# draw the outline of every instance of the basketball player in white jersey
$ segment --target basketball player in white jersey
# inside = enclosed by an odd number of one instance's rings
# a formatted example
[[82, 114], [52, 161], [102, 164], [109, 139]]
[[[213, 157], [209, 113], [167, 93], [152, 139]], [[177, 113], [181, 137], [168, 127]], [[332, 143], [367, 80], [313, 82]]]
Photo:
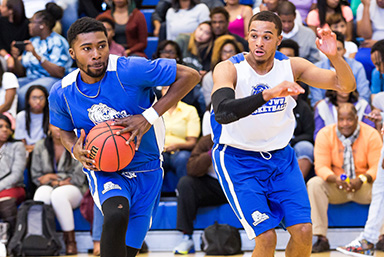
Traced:
[[318, 30], [320, 37], [316, 42], [317, 46], [331, 61], [336, 71], [325, 70], [318, 68], [307, 60], [297, 57], [289, 59], [276, 50], [282, 39], [282, 25], [279, 17], [270, 11], [262, 11], [250, 19], [248, 40], [250, 52], [239, 54], [217, 65], [213, 73], [214, 85], [212, 93], [212, 105], [211, 122], [214, 144], [212, 155], [214, 166], [220, 182], [228, 200], [250, 239], [255, 239], [256, 244], [252, 256], [269, 257], [274, 256], [276, 241], [275, 227], [284, 219], [282, 225], [286, 227], [291, 237], [286, 249], [286, 256], [311, 256], [312, 230], [310, 215], [310, 206], [306, 189], [293, 149], [289, 145], [295, 126], [295, 118], [293, 114], [295, 102], [291, 96], [305, 92], [295, 81], [300, 81], [316, 87], [350, 93], [356, 86], [353, 74], [346, 62], [337, 53], [335, 35], [329, 30]]

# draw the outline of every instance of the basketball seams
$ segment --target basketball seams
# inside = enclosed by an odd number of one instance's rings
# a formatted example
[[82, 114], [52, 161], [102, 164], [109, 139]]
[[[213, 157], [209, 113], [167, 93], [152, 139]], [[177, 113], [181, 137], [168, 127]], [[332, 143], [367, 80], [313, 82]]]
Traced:
[[100, 170], [108, 172], [115, 172], [126, 167], [132, 160], [134, 156], [135, 152], [135, 145], [134, 141], [127, 145], [126, 143], [130, 137], [129, 133], [121, 135], [116, 135], [116, 132], [124, 128], [120, 126], [112, 126], [110, 121], [106, 121], [108, 122], [98, 124], [89, 132], [86, 140], [85, 149], [91, 150], [91, 149], [95, 148], [93, 155], [95, 162], [96, 167]]
[[113, 132], [113, 130], [112, 130], [110, 125], [108, 124], [110, 123], [106, 123], [106, 124], [110, 131], [112, 135], [111, 135], [113, 139], [113, 141], [115, 145], [117, 158], [117, 171], [119, 170], [120, 166], [120, 159], [119, 150], [115, 137], [114, 138], [115, 134]]

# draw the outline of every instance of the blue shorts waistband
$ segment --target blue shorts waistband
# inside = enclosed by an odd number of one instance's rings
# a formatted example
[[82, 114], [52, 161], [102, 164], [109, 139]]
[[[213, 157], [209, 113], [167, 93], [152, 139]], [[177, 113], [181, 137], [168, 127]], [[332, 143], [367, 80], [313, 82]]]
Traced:
[[262, 156], [261, 152], [262, 153], [267, 153], [274, 154], [285, 150], [287, 148], [285, 147], [283, 148], [270, 151], [253, 151], [245, 150], [233, 147], [228, 145], [223, 144], [216, 144], [212, 147], [214, 148], [218, 145], [218, 150], [222, 151], [221, 150], [226, 146], [226, 151], [227, 153], [236, 154], [249, 155], [258, 156]]

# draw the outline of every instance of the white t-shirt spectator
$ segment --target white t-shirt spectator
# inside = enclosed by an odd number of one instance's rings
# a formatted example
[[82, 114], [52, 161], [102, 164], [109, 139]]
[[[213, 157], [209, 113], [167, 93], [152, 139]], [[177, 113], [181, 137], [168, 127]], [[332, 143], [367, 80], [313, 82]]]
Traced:
[[[372, 40], [379, 40], [384, 39], [384, 18], [383, 20], [384, 14], [384, 8], [380, 8], [377, 4], [376, 0], [371, 0], [369, 10], [372, 27], [373, 34], [372, 35]], [[362, 19], [364, 6], [362, 5], [364, 4], [360, 4], [358, 7], [356, 14], [356, 21], [360, 21]]]
[[14, 137], [15, 139], [20, 140], [25, 139], [27, 145], [32, 145], [34, 144], [41, 139], [45, 138], [46, 136], [44, 132], [43, 125], [43, 120], [44, 114], [37, 114], [31, 113], [31, 115], [30, 134], [28, 134], [26, 127], [26, 119], [25, 121], [26, 111], [22, 111], [17, 114], [16, 119], [16, 127]]
[[166, 14], [166, 26], [167, 40], [175, 40], [180, 33], [192, 33], [197, 28], [199, 24], [205, 21], [209, 21], [210, 19], [209, 14], [210, 12], [207, 5], [201, 3], [188, 10], [184, 9], [180, 9], [176, 13], [174, 8], [169, 8]]
[[[3, 75], [2, 79], [2, 83], [0, 89], [0, 105], [4, 104], [5, 100], [6, 90], [15, 88], [15, 89], [19, 88], [19, 84], [17, 78], [13, 73], [9, 72], [5, 72]], [[11, 106], [9, 110], [8, 111], [14, 118], [16, 117], [17, 109], [17, 94], [16, 94], [13, 101]]]

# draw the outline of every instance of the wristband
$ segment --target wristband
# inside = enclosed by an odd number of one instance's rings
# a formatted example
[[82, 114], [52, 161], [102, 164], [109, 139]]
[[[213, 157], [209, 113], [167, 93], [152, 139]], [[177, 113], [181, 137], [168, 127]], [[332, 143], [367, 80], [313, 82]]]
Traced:
[[142, 113], [143, 116], [152, 126], [153, 124], [159, 117], [158, 113], [156, 111], [153, 107], [151, 107], [149, 108]]
[[12, 55], [8, 54], [4, 56], [4, 59], [7, 61], [11, 56]]
[[73, 149], [76, 143], [72, 146], [71, 151], [71, 155], [73, 159], [77, 160], [73, 153]]

